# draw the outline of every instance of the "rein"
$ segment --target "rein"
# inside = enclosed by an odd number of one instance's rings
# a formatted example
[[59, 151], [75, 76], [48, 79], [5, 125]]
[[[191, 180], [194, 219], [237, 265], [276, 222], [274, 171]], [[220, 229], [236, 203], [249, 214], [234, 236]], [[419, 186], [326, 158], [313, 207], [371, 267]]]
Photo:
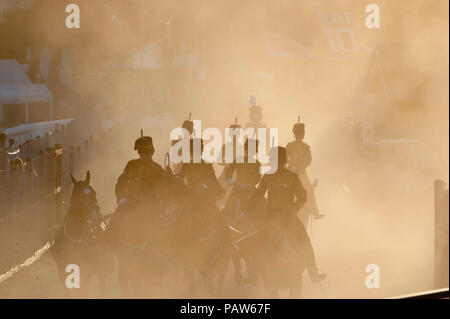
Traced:
[[184, 265], [182, 266], [183, 268], [184, 269], [191, 272], [199, 272], [207, 270], [214, 262], [220, 255], [223, 251], [224, 249], [223, 244], [216, 253], [209, 262], [205, 265], [199, 268], [193, 268], [185, 267]]
[[88, 233], [88, 229], [87, 225], [85, 225], [83, 233], [80, 238], [81, 239], [76, 240], [71, 237], [67, 232], [67, 228], [66, 230], [68, 220], [66, 219], [63, 225], [64, 236], [72, 242], [79, 244], [86, 242], [88, 239], [89, 234]]

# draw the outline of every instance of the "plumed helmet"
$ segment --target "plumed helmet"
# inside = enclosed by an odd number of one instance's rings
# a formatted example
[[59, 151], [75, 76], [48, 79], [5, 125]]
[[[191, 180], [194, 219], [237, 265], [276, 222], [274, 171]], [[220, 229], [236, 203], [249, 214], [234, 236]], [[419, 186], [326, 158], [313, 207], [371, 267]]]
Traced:
[[182, 128], [186, 129], [189, 133], [190, 134], [194, 133], [193, 132], [193, 121], [189, 120], [185, 120], [182, 125]]
[[249, 116], [251, 121], [255, 122], [259, 122], [262, 121], [262, 111], [261, 107], [257, 105], [256, 98], [254, 94], [250, 94], [249, 99], [250, 109], [249, 107], [250, 116]]
[[183, 128], [185, 129], [189, 132], [190, 136], [193, 132], [194, 127], [193, 126], [193, 121], [191, 119], [191, 112], [189, 115], [189, 118], [183, 122], [182, 127]]
[[134, 150], [154, 150], [153, 141], [151, 137], [149, 136], [142, 136], [135, 141]]
[[304, 134], [305, 132], [305, 124], [303, 123], [295, 123], [293, 127], [292, 132], [295, 134]]
[[249, 102], [250, 106], [256, 106], [256, 96], [254, 94], [250, 94], [249, 98]]
[[271, 148], [270, 153], [270, 155], [272, 161], [275, 155], [276, 154], [278, 158], [278, 167], [279, 167], [287, 163], [287, 153], [286, 148], [279, 146], [278, 146]]
[[230, 125], [229, 128], [232, 129], [237, 129], [241, 128], [241, 125], [237, 123], [237, 118], [235, 118], [235, 122]]

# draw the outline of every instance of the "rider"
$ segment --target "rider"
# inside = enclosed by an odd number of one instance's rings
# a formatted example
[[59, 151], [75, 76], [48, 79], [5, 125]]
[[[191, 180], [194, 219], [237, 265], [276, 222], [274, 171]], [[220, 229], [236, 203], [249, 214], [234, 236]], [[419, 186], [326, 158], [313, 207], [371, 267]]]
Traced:
[[[298, 123], [300, 122], [294, 124], [292, 131], [295, 137], [295, 141], [289, 142], [286, 147], [287, 154], [288, 168], [293, 172], [297, 174], [302, 184], [305, 188], [307, 193], [307, 201], [303, 210], [313, 215], [316, 219], [323, 217], [319, 213], [314, 193], [314, 189], [315, 185], [312, 184], [307, 174], [306, 169], [311, 163], [312, 158], [311, 153], [310, 146], [304, 142], [305, 131], [305, 127], [304, 123]], [[302, 219], [306, 225], [307, 218], [309, 215], [302, 214]]]
[[[187, 133], [189, 137], [193, 137], [192, 136], [194, 132], [194, 124], [192, 120], [191, 119], [191, 114], [189, 114], [189, 119], [186, 120], [182, 123], [182, 127]], [[182, 163], [176, 163], [178, 164], [174, 164], [173, 172], [176, 174], [179, 173], [180, 169], [181, 169]], [[172, 142], [172, 146], [179, 142], [181, 140], [179, 139], [177, 140], [173, 140]]]
[[[224, 191], [223, 189], [217, 180], [212, 163], [208, 163], [204, 161], [201, 158], [201, 154], [203, 150], [203, 141], [194, 138], [190, 140], [190, 163], [183, 163], [177, 176], [184, 179], [187, 185], [188, 189], [192, 196], [191, 199], [204, 196], [204, 200], [213, 201], [215, 206], [215, 200], [220, 199], [224, 196]], [[195, 163], [193, 159], [197, 157], [200, 158], [199, 162]], [[196, 146], [197, 142], [200, 147], [197, 151]]]
[[[237, 117], [234, 123], [229, 126], [229, 134], [232, 140], [229, 143], [223, 144], [216, 161], [219, 165], [223, 167], [223, 169], [218, 179], [222, 186], [223, 187], [228, 190], [230, 187], [230, 185], [226, 183], [225, 175], [227, 168], [231, 163], [235, 163], [238, 155], [238, 149], [243, 149], [243, 145], [239, 142], [239, 138], [241, 133], [241, 126], [237, 122]], [[227, 149], [232, 151], [232, 158], [227, 158]]]
[[263, 116], [262, 115], [262, 108], [256, 104], [256, 98], [252, 93], [249, 98], [250, 107], [249, 110], [249, 116], [250, 122], [246, 124], [245, 128], [251, 128], [255, 129], [256, 132], [258, 128], [266, 128], [266, 126], [262, 121]]
[[[231, 193], [225, 205], [224, 213], [228, 220], [232, 220], [239, 216], [239, 208], [245, 210], [249, 199], [253, 194], [256, 188], [256, 186], [261, 180], [260, 168], [261, 164], [257, 161], [255, 157], [257, 153], [258, 141], [254, 139], [246, 139], [244, 146], [244, 155], [242, 161], [232, 163], [225, 169], [225, 177], [228, 184], [233, 185]], [[235, 180], [233, 180], [233, 175], [235, 172]], [[250, 145], [250, 151], [249, 148], [249, 143]]]
[[[269, 142], [270, 136], [269, 131], [266, 125], [263, 121], [262, 123], [263, 118], [262, 109], [258, 104], [257, 106], [256, 98], [252, 93], [249, 98], [250, 107], [249, 110], [249, 117], [250, 121], [245, 125], [245, 129], [251, 128], [255, 130], [254, 137], [259, 140], [264, 139]], [[258, 129], [266, 129], [265, 136], [260, 136]], [[269, 151], [269, 145], [270, 144], [266, 143], [266, 151]]]
[[297, 234], [297, 238], [301, 246], [301, 249], [305, 256], [308, 272], [312, 281], [317, 283], [324, 279], [326, 275], [319, 273], [316, 263], [313, 249], [309, 237], [303, 224], [297, 217], [296, 212], [306, 203], [306, 192], [301, 183], [297, 175], [286, 168], [286, 149], [282, 147], [273, 147], [270, 152], [277, 152], [278, 158], [278, 166], [277, 171], [273, 174], [265, 174], [262, 179], [255, 193], [255, 196], [251, 203], [263, 196], [268, 192], [268, 225], [274, 222], [280, 221]]
[[[250, 234], [258, 228], [260, 219], [256, 214], [265, 207], [265, 202], [261, 201], [259, 206], [254, 205], [250, 208], [248, 204], [256, 190], [256, 186], [261, 180], [260, 168], [261, 164], [255, 158], [258, 151], [258, 140], [254, 139], [246, 139], [244, 146], [244, 154], [243, 159], [230, 164], [225, 171], [225, 177], [229, 185], [233, 185], [230, 195], [226, 202], [223, 214], [228, 221], [231, 227], [239, 232], [240, 237]], [[242, 257], [244, 258], [248, 276], [247, 283], [252, 284], [256, 284], [258, 276], [258, 266], [251, 255], [243, 254]]]
[[124, 170], [118, 179], [116, 186], [116, 196], [118, 205], [122, 204], [137, 201], [143, 198], [147, 200], [156, 199], [160, 201], [165, 189], [165, 170], [157, 163], [153, 159], [154, 150], [153, 141], [150, 136], [143, 136], [141, 131], [141, 137], [136, 140], [134, 148], [139, 154], [139, 159], [135, 159], [128, 162]]

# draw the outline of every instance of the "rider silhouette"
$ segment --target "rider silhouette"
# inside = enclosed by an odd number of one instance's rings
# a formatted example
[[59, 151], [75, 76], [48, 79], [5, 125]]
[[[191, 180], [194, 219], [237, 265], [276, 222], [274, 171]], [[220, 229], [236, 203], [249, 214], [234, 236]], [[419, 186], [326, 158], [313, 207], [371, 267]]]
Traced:
[[140, 158], [129, 161], [124, 170], [118, 179], [116, 186], [116, 196], [118, 204], [123, 204], [129, 202], [133, 202], [143, 198], [147, 199], [156, 198], [160, 199], [161, 196], [164, 192], [165, 171], [159, 164], [154, 161], [152, 157], [154, 153], [153, 139], [149, 136], [142, 136], [141, 132], [141, 137], [136, 140], [134, 148], [138, 153]]
[[[213, 224], [219, 235], [228, 245], [232, 245], [232, 239], [228, 230], [227, 225], [217, 205], [217, 200], [221, 200], [226, 193], [219, 183], [216, 177], [212, 164], [206, 162], [201, 159], [199, 163], [194, 163], [194, 158], [201, 158], [201, 154], [203, 150], [203, 142], [200, 138], [197, 144], [195, 138], [190, 140], [190, 163], [183, 163], [180, 171], [177, 175], [177, 178], [182, 178], [186, 184], [189, 198], [186, 209], [189, 213], [187, 215], [201, 218], [204, 217], [211, 217]], [[200, 145], [199, 150], [193, 145]], [[211, 225], [207, 226], [204, 227], [211, 227]]]
[[260, 183], [251, 202], [251, 205], [262, 197], [268, 192], [268, 216], [267, 225], [269, 226], [275, 222], [281, 222], [295, 232], [306, 261], [308, 272], [312, 281], [316, 283], [324, 279], [325, 275], [318, 272], [313, 249], [309, 237], [303, 224], [297, 217], [296, 212], [305, 204], [307, 194], [297, 175], [286, 168], [287, 157], [285, 148], [281, 147], [273, 147], [270, 152], [277, 152], [278, 158], [278, 170], [273, 174], [265, 174]]
[[247, 123], [245, 127], [247, 130], [247, 128], [251, 128], [255, 129], [256, 132], [258, 128], [266, 128], [266, 126], [262, 121], [263, 118], [262, 113], [262, 108], [256, 104], [256, 98], [252, 93], [249, 98], [250, 107], [249, 110], [249, 116], [250, 122]]
[[194, 163], [194, 158], [198, 157], [201, 158], [201, 154], [203, 150], [203, 142], [200, 138], [200, 148], [198, 151], [194, 145], [196, 144], [195, 139], [190, 139], [190, 163], [182, 163], [181, 169], [177, 175], [180, 178], [184, 179], [189, 192], [194, 198], [200, 197], [204, 200], [209, 202], [221, 199], [224, 195], [224, 191], [223, 189], [217, 180], [212, 163], [208, 163], [201, 159], [199, 163]]
[[295, 141], [289, 142], [286, 147], [288, 164], [288, 168], [293, 172], [297, 174], [307, 193], [307, 201], [303, 210], [306, 214], [302, 214], [302, 221], [306, 224], [309, 214], [311, 214], [316, 218], [323, 217], [319, 213], [314, 193], [314, 186], [311, 182], [305, 169], [311, 164], [312, 157], [309, 145], [304, 142], [305, 131], [305, 127], [304, 123], [295, 123], [292, 131], [295, 137]]
[[[191, 138], [194, 132], [194, 124], [192, 120], [191, 119], [191, 112], [189, 115], [189, 119], [185, 120], [182, 124], [182, 127], [188, 135]], [[176, 163], [178, 164], [174, 164], [173, 172], [176, 174], [179, 173], [180, 170], [182, 166], [182, 163]], [[173, 140], [172, 142], [172, 146], [179, 142], [182, 139], [177, 139], [179, 140]]]
[[[237, 117], [234, 123], [229, 126], [230, 130], [230, 136], [232, 139], [230, 142], [223, 144], [221, 149], [217, 157], [216, 161], [219, 165], [223, 167], [223, 169], [218, 179], [223, 188], [229, 190], [231, 185], [227, 184], [225, 175], [227, 168], [231, 163], [235, 163], [238, 156], [238, 151], [239, 149], [243, 150], [243, 145], [239, 142], [239, 138], [241, 133], [241, 126], [237, 122]], [[228, 152], [232, 151], [232, 157], [227, 158], [227, 148]], [[242, 154], [239, 155], [241, 158]]]
[[[258, 140], [265, 138], [268, 142], [270, 139], [270, 135], [266, 125], [262, 120], [263, 120], [262, 108], [258, 104], [257, 106], [256, 98], [252, 93], [249, 98], [250, 107], [249, 110], [249, 117], [250, 121], [245, 125], [245, 129], [251, 128], [254, 129], [254, 137]], [[261, 136], [257, 130], [261, 128], [267, 129], [266, 130], [265, 136]], [[269, 145], [270, 144], [266, 143], [266, 151], [269, 151]]]
[[[224, 213], [228, 220], [232, 220], [239, 215], [239, 209], [246, 210], [249, 199], [253, 194], [256, 189], [256, 185], [260, 182], [261, 178], [260, 169], [261, 164], [255, 158], [256, 152], [257, 154], [258, 141], [253, 139], [246, 139], [244, 146], [244, 155], [241, 161], [232, 163], [225, 169], [225, 178], [228, 184], [233, 186], [232, 190], [228, 198], [224, 209]], [[235, 180], [233, 180], [233, 176], [235, 173]], [[249, 148], [249, 143], [250, 145], [250, 151]]]
[[[232, 139], [232, 141], [222, 145], [222, 147], [217, 158], [217, 162], [225, 166], [227, 168], [228, 164], [236, 162], [236, 159], [238, 155], [238, 151], [239, 147], [242, 147], [242, 145], [239, 141], [239, 139], [241, 132], [241, 125], [237, 124], [237, 118], [234, 123], [229, 126], [230, 132], [230, 136]], [[228, 148], [232, 150], [232, 157], [227, 159], [227, 155], [226, 150]]]

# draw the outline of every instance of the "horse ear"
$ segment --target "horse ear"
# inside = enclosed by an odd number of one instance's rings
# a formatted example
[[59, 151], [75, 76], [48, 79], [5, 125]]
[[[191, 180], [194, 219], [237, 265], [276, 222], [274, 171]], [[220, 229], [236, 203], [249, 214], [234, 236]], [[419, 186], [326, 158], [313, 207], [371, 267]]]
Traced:
[[86, 174], [85, 182], [88, 184], [90, 184], [90, 170], [88, 170]]
[[74, 175], [70, 174], [71, 180], [74, 185], [78, 182], [77, 181], [73, 176]]

